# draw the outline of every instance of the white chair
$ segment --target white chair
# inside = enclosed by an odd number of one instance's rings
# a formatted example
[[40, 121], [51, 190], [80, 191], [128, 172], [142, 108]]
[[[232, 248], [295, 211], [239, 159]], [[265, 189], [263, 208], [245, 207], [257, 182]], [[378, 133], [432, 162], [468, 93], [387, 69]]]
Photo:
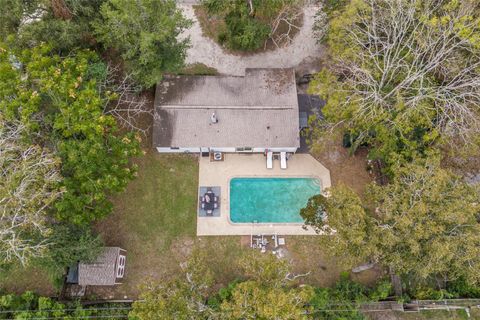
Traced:
[[287, 165], [286, 152], [281, 152], [280, 155], [280, 165], [281, 169], [287, 169]]
[[273, 167], [273, 152], [269, 151], [268, 153], [267, 151], [267, 160], [266, 165], [267, 169], [272, 169]]

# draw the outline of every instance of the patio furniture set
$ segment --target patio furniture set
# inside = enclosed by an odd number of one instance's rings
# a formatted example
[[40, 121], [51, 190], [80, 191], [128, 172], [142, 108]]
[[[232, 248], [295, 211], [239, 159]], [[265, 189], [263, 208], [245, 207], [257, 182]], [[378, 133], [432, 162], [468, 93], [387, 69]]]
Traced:
[[219, 199], [212, 190], [207, 190], [207, 191], [204, 195], [200, 197], [201, 207], [201, 209], [205, 210], [205, 211], [208, 217], [209, 216], [213, 215], [213, 211], [219, 207]]

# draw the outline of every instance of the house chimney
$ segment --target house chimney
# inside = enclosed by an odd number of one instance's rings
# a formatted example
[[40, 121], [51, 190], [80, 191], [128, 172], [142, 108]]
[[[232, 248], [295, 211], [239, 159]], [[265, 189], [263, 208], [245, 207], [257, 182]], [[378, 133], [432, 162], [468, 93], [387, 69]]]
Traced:
[[211, 122], [214, 124], [218, 122], [218, 120], [216, 116], [216, 114], [214, 111], [211, 116]]

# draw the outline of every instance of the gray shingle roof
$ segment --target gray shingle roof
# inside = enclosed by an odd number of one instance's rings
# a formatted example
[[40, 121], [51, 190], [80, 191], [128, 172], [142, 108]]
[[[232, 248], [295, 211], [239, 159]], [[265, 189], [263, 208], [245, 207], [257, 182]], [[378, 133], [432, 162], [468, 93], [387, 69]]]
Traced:
[[88, 285], [114, 285], [116, 281], [116, 270], [117, 260], [120, 253], [122, 249], [118, 247], [105, 247], [103, 251], [97, 258], [94, 262], [88, 263], [84, 263], [80, 262], [78, 266], [78, 284], [83, 286]]
[[[298, 105], [294, 69], [246, 69], [245, 77], [229, 76], [180, 76], [166, 80], [157, 86], [155, 105], [156, 113], [153, 132], [153, 141], [154, 147], [241, 147], [299, 147], [299, 124]], [[213, 112], [217, 115], [218, 123], [211, 123], [210, 119]]]

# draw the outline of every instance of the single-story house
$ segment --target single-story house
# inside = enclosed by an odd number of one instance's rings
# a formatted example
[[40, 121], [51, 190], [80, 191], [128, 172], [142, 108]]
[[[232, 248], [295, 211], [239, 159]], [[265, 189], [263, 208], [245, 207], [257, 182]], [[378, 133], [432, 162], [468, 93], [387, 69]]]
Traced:
[[295, 152], [300, 147], [299, 112], [294, 69], [246, 69], [245, 76], [179, 76], [168, 78], [156, 86], [155, 111], [153, 130], [153, 147], [160, 152], [266, 152]]
[[120, 280], [124, 277], [126, 258], [126, 250], [118, 247], [105, 247], [94, 262], [83, 262], [79, 261], [76, 265], [70, 267], [67, 276], [67, 284], [77, 284], [81, 286], [110, 286], [118, 284], [121, 284]]

